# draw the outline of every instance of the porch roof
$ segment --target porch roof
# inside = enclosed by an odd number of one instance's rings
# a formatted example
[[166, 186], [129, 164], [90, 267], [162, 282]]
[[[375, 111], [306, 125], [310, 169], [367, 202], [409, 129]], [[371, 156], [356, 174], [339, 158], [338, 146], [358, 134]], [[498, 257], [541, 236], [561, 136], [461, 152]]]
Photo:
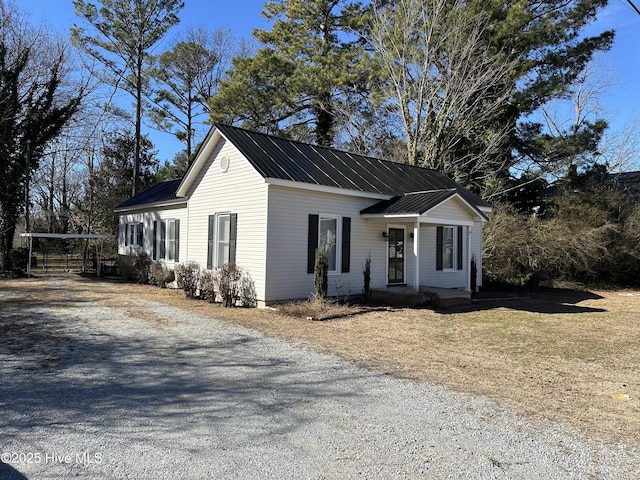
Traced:
[[456, 195], [471, 209], [485, 220], [486, 216], [475, 206], [468, 203], [462, 196], [456, 188], [443, 189], [419, 192], [413, 192], [400, 196], [396, 196], [388, 200], [383, 200], [371, 206], [361, 210], [360, 214], [377, 215], [407, 215], [418, 216], [422, 215]]

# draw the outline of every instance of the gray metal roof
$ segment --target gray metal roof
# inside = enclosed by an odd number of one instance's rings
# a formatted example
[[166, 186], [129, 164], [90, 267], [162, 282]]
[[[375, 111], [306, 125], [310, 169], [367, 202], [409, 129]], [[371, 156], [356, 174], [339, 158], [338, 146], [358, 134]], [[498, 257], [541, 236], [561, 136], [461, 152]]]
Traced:
[[457, 193], [456, 189], [449, 189], [445, 190], [440, 190], [407, 194], [402, 196], [397, 196], [389, 200], [383, 200], [361, 211], [360, 214], [383, 214], [392, 215], [413, 214], [420, 215], [428, 211]]
[[367, 156], [350, 153], [331, 148], [307, 144], [223, 124], [217, 122], [214, 127], [237, 148], [263, 177], [285, 180], [387, 195], [402, 195], [411, 192], [454, 189], [470, 204], [476, 207], [490, 207], [490, 205], [440, 172], [433, 170], [387, 161]]
[[157, 203], [162, 202], [167, 202], [175, 200], [180, 200], [181, 198], [176, 196], [176, 192], [181, 182], [181, 179], [174, 179], [172, 180], [164, 181], [157, 184], [124, 201], [115, 207], [116, 211], [137, 206]]

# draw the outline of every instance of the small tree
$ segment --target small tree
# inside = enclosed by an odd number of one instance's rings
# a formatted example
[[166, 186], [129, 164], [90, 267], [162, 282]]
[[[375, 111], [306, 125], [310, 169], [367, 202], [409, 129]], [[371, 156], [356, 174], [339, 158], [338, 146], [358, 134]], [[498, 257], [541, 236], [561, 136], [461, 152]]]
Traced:
[[369, 253], [365, 261], [363, 269], [364, 285], [363, 292], [364, 298], [364, 302], [368, 304], [371, 299], [372, 290], [370, 286], [371, 274], [371, 257]]
[[314, 276], [314, 284], [315, 294], [318, 299], [323, 299], [326, 297], [328, 289], [328, 260], [326, 252], [321, 248], [317, 248], [315, 253]]

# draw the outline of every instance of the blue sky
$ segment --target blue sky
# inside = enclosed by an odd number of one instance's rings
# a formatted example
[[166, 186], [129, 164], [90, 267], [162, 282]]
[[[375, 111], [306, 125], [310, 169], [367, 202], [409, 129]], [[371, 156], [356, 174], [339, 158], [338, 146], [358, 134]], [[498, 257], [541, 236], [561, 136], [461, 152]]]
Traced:
[[[597, 21], [589, 28], [588, 33], [596, 33], [612, 28], [616, 30], [616, 39], [612, 50], [602, 57], [601, 64], [610, 71], [617, 83], [610, 87], [602, 102], [607, 110], [607, 119], [614, 130], [634, 122], [640, 114], [640, 54], [637, 49], [640, 44], [640, 15], [634, 12], [625, 0], [610, 0], [608, 7], [602, 11]], [[185, 6], [180, 13], [181, 22], [169, 33], [168, 38], [189, 26], [203, 26], [211, 30], [219, 28], [230, 28], [237, 37], [251, 37], [251, 33], [254, 28], [270, 28], [261, 14], [265, 0], [185, 0]], [[82, 20], [75, 16], [72, 0], [17, 0], [21, 10], [29, 15], [31, 22], [35, 24], [44, 23], [55, 30], [66, 34], [75, 22], [83, 26]], [[162, 161], [171, 159], [183, 146], [170, 134], [151, 131], [150, 135], [160, 152], [159, 157]]]

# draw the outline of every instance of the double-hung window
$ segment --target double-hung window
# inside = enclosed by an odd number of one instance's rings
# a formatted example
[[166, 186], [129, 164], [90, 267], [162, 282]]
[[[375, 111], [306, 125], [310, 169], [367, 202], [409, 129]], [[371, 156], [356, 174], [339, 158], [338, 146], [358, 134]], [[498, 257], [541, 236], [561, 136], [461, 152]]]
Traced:
[[143, 247], [143, 232], [144, 230], [143, 223], [135, 223], [130, 223], [124, 224], [124, 242], [125, 246], [136, 247]]
[[349, 217], [342, 217], [338, 215], [324, 214], [310, 214], [308, 228], [308, 246], [307, 273], [313, 273], [315, 261], [315, 255], [316, 249], [321, 249], [326, 253], [328, 261], [328, 273], [332, 274], [345, 273], [349, 272], [350, 262], [350, 242], [351, 220]]
[[180, 221], [177, 219], [168, 219], [154, 222], [154, 244], [153, 259], [160, 260], [179, 262], [179, 243]]
[[444, 271], [463, 270], [463, 227], [445, 226], [439, 226], [437, 229], [436, 262], [436, 269]]
[[235, 263], [236, 259], [237, 216], [237, 214], [229, 213], [219, 213], [209, 216], [208, 223], [208, 245], [207, 268], [211, 268], [220, 267], [227, 263]]

